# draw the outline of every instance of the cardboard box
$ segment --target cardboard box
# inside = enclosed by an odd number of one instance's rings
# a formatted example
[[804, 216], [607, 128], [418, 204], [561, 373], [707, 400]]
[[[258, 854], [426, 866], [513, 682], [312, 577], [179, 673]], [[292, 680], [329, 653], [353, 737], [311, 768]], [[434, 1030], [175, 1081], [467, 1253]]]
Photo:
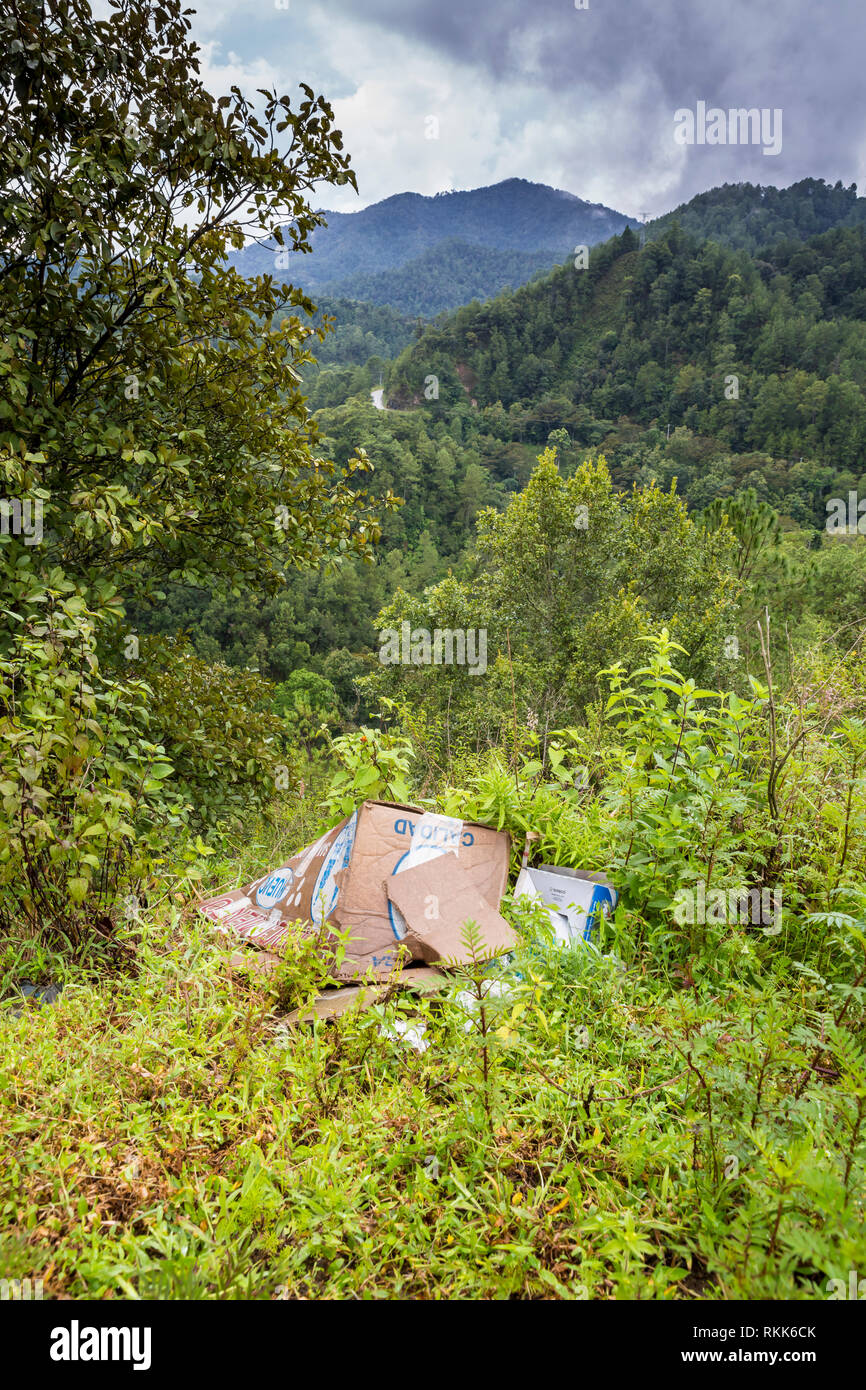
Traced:
[[[410, 955], [429, 961], [451, 954], [454, 923], [449, 916], [438, 933], [436, 921], [423, 915], [431, 905], [411, 896], [402, 903], [413, 915], [411, 922], [389, 895], [387, 884], [394, 877], [437, 861], [436, 895], [443, 904], [464, 890], [481, 898], [495, 915], [507, 883], [511, 837], [492, 828], [391, 803], [365, 802], [358, 810], [278, 868], [247, 886], [199, 904], [199, 910], [223, 930], [278, 953], [289, 935], [288, 924], [296, 921], [309, 922], [311, 932], [328, 923], [351, 930], [347, 954], [335, 978], [348, 981], [368, 973], [388, 974], [397, 962], [400, 945], [407, 937]], [[420, 927], [424, 953], [415, 932]]]
[[514, 892], [514, 897], [523, 896], [533, 898], [546, 906], [557, 940], [567, 945], [590, 940], [599, 917], [612, 915], [618, 900], [618, 894], [603, 875], [559, 866], [543, 865], [536, 868], [525, 866], [521, 869]]

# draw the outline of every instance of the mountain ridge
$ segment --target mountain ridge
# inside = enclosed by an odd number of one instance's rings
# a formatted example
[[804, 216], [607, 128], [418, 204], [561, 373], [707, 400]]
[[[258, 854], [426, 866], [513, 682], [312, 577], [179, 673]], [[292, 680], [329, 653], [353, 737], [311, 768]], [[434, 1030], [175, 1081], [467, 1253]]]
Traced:
[[[636, 219], [563, 190], [516, 178], [480, 188], [428, 195], [405, 191], [351, 213], [322, 210], [329, 222], [311, 233], [312, 254], [277, 267], [277, 246], [253, 244], [231, 254], [228, 262], [245, 276], [267, 273], [299, 285], [307, 292], [346, 296], [407, 310], [433, 315], [456, 305], [447, 283], [447, 259], [434, 253], [446, 243], [463, 245], [462, 267], [474, 298], [487, 299], [508, 284], [522, 284], [538, 270], [550, 270], [580, 245], [593, 246], [637, 223]], [[387, 277], [406, 271], [421, 278], [414, 295], [394, 290]]]

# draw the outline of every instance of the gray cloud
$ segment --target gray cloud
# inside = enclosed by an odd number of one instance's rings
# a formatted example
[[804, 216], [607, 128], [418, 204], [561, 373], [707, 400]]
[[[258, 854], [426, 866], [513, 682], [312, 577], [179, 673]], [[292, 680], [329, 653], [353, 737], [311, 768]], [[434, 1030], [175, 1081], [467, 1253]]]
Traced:
[[[808, 175], [866, 183], [866, 114], [861, 94], [866, 8], [862, 0], [783, 0], [589, 0], [589, 10], [575, 10], [573, 0], [330, 0], [303, 6], [286, 27], [283, 51], [266, 0], [259, 9], [223, 8], [224, 23], [208, 22], [209, 35], [253, 60], [252, 35], [268, 32], [267, 58], [290, 69], [293, 77], [323, 75], [344, 105], [346, 142], [356, 159], [364, 202], [411, 187], [428, 193], [453, 177], [459, 187], [473, 186], [514, 174], [549, 182], [628, 211], [658, 213], [714, 184], [742, 179], [783, 185]], [[767, 157], [758, 146], [677, 146], [673, 140], [674, 112], [702, 100], [719, 107], [781, 108], [784, 141], [780, 155]], [[434, 150], [419, 144], [420, 110], [441, 112], [443, 137]]]

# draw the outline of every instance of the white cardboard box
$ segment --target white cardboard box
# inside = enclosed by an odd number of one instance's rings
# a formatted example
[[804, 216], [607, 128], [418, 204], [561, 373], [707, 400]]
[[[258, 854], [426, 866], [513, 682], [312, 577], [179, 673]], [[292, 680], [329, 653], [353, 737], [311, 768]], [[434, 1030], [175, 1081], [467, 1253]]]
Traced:
[[522, 868], [514, 890], [515, 896], [526, 896], [544, 904], [547, 908], [557, 940], [568, 945], [583, 940], [589, 940], [599, 917], [612, 915], [618, 900], [618, 894], [603, 875], [564, 867], [545, 865], [534, 868]]

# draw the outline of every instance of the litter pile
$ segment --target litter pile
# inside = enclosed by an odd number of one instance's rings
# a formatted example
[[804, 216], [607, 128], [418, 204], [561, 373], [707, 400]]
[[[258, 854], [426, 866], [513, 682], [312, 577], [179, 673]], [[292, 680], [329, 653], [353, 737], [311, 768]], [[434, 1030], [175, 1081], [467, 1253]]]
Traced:
[[292, 921], [308, 921], [318, 928], [328, 922], [350, 933], [345, 957], [336, 977], [350, 981], [371, 972], [385, 976], [394, 970], [402, 944], [404, 958], [427, 962], [460, 957], [463, 924], [474, 919], [488, 950], [507, 950], [515, 944], [514, 931], [497, 910], [507, 883], [511, 843], [507, 832], [392, 803], [365, 802], [358, 810], [280, 867], [247, 887], [201, 903], [200, 910], [218, 925], [257, 945], [278, 953]]
[[[511, 846], [508, 832], [399, 804], [369, 801], [283, 865], [248, 885], [200, 903], [199, 910], [222, 930], [270, 953], [262, 965], [276, 964], [293, 922], [309, 922], [314, 930], [330, 925], [349, 933], [345, 956], [333, 976], [353, 989], [327, 992], [313, 1012], [330, 1017], [352, 1004], [360, 994], [374, 998], [381, 989], [371, 977], [390, 976], [399, 963], [417, 962], [427, 969], [402, 969], [400, 980], [426, 990], [442, 982], [435, 963], [465, 960], [463, 937], [466, 921], [474, 921], [486, 953], [506, 953], [516, 945], [515, 931], [498, 910], [507, 885]], [[613, 912], [618, 896], [602, 876], [546, 865], [530, 869], [526, 853], [514, 894], [535, 899], [546, 905], [557, 939], [564, 944], [588, 939], [598, 915]]]

